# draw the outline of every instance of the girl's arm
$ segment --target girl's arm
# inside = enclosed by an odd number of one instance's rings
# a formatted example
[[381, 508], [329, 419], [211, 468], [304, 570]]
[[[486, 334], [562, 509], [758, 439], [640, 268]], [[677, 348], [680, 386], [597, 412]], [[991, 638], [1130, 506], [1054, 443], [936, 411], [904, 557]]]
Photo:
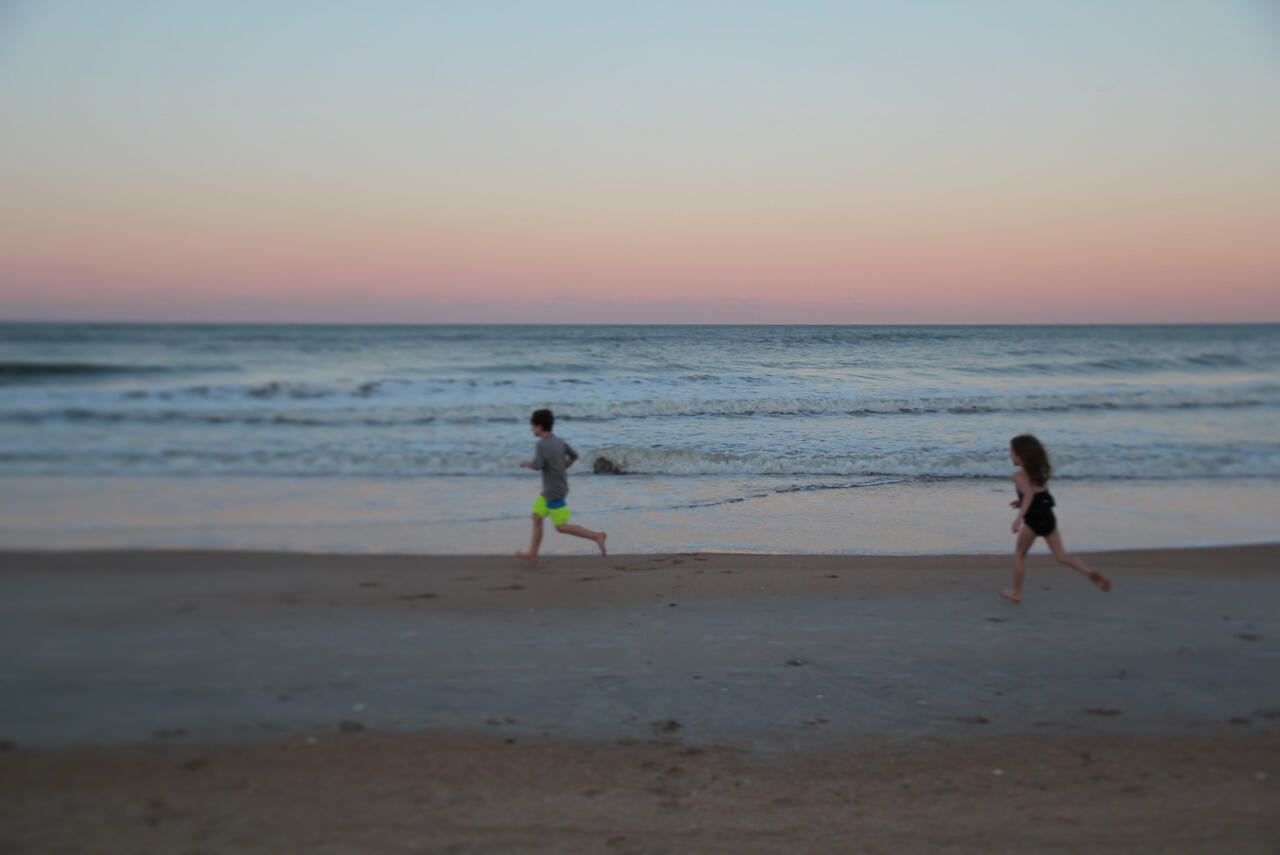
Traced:
[[1033, 498], [1033, 493], [1028, 476], [1020, 470], [1013, 475], [1013, 480], [1018, 491], [1023, 498], [1018, 508], [1018, 512], [1011, 526], [1011, 531], [1015, 534], [1019, 531]]

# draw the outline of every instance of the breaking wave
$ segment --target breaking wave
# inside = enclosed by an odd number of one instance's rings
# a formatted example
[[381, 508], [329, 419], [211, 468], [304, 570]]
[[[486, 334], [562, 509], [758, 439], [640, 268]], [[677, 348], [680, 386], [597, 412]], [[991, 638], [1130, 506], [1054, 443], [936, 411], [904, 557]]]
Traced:
[[135, 375], [168, 373], [175, 369], [163, 366], [73, 362], [41, 362], [15, 361], [11, 362], [0, 362], [0, 385], [25, 382], [40, 383], [64, 379], [69, 380], [105, 377], [115, 375]]
[[[647, 418], [736, 419], [791, 416], [845, 416], [849, 417], [1060, 413], [1098, 411], [1212, 410], [1280, 406], [1280, 384], [1267, 382], [1239, 385], [1070, 392], [1044, 394], [968, 395], [879, 399], [776, 396], [695, 400], [684, 398], [622, 400], [581, 398], [571, 401], [549, 403], [563, 422], [604, 422]], [[156, 424], [222, 424], [368, 427], [446, 423], [522, 423], [528, 419], [529, 405], [490, 403], [431, 403], [411, 407], [400, 399], [382, 404], [317, 404], [332, 393], [301, 386], [289, 388], [269, 384], [248, 389], [243, 395], [261, 402], [255, 405], [229, 403], [225, 397], [211, 401], [209, 392], [189, 392], [204, 401], [200, 406], [179, 407], [170, 399], [152, 400], [123, 394], [86, 406], [0, 410], [0, 420], [28, 424], [50, 421]], [[377, 393], [377, 384], [363, 384], [354, 396], [367, 398]], [[286, 395], [301, 406], [269, 406], [272, 401]]]

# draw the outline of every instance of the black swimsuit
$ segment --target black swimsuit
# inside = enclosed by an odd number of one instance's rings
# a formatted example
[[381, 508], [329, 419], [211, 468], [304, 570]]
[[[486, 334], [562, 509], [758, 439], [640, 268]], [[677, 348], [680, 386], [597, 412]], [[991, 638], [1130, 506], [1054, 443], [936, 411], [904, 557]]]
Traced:
[[[1056, 518], [1052, 509], [1056, 503], [1051, 494], [1046, 490], [1034, 494], [1023, 521], [1037, 536], [1046, 537], [1053, 533], [1056, 528]], [[1023, 494], [1018, 491], [1018, 498], [1020, 506], [1023, 499]]]

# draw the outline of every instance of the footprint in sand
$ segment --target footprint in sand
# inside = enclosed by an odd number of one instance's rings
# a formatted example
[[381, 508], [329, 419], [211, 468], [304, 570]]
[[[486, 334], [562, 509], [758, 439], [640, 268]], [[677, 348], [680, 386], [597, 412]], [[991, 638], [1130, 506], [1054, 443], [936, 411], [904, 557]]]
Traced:
[[498, 586], [486, 588], [489, 591], [506, 591], [523, 590], [525, 586], [518, 584], [513, 584], [505, 586]]

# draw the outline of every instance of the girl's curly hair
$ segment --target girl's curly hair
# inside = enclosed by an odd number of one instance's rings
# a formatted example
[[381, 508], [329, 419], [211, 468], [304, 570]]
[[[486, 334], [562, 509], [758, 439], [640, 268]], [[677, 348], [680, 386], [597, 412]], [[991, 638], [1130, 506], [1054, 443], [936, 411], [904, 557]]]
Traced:
[[1033, 485], [1038, 486], [1044, 486], [1051, 476], [1052, 468], [1047, 451], [1042, 444], [1034, 435], [1023, 434], [1014, 437], [1011, 441], [1011, 449], [1021, 462], [1022, 467]]

